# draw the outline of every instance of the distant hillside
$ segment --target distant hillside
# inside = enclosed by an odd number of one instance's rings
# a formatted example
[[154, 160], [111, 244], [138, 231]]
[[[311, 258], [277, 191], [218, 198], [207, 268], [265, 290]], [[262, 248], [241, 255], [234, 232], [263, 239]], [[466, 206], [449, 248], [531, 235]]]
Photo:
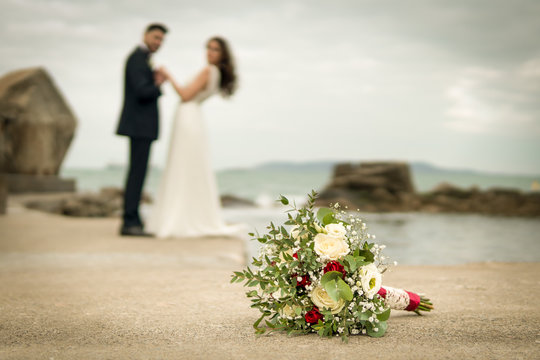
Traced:
[[334, 165], [338, 163], [337, 161], [323, 161], [319, 162], [268, 162], [254, 167], [253, 169], [260, 170], [266, 170], [289, 171], [330, 171], [333, 169]]

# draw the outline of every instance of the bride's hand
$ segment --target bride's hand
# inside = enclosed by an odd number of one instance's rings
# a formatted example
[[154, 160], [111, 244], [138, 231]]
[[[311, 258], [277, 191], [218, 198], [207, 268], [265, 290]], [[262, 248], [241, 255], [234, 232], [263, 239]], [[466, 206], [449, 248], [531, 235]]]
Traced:
[[161, 73], [168, 81], [172, 77], [168, 69], [163, 66], [161, 66], [160, 68], [159, 66], [158, 72]]
[[166, 71], [165, 73], [162, 69], [164, 69], [165, 68], [161, 67], [155, 71], [154, 72], [154, 80], [156, 85], [159, 86], [164, 83], [167, 79]]

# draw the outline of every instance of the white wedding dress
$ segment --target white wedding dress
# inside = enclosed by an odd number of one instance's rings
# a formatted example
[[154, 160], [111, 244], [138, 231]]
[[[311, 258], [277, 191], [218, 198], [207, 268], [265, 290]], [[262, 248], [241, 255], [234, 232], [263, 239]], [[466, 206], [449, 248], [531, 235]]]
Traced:
[[222, 219], [220, 200], [214, 173], [211, 167], [209, 149], [205, 125], [201, 110], [201, 105], [206, 99], [219, 92], [220, 76], [219, 68], [210, 64], [210, 75], [206, 87], [198, 93], [192, 100], [179, 104], [173, 123], [168, 156], [165, 168], [162, 176], [155, 203], [146, 227], [149, 232], [160, 238], [169, 237], [228, 236], [239, 236], [240, 229], [236, 226], [227, 226]]

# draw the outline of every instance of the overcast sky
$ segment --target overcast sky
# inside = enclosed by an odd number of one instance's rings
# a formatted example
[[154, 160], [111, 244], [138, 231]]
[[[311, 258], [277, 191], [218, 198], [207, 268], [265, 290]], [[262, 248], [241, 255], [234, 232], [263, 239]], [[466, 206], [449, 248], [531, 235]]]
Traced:
[[[127, 161], [127, 140], [114, 134], [121, 106], [124, 59], [141, 39], [143, 29], [150, 21], [164, 22], [171, 30], [153, 63], [166, 65], [183, 82], [191, 78], [205, 63], [204, 45], [208, 37], [218, 34], [228, 38], [237, 59], [241, 88], [231, 100], [214, 97], [203, 105], [214, 164], [217, 169], [248, 166], [271, 160], [394, 160], [425, 161], [442, 166], [512, 173], [540, 173], [540, 1], [501, 0], [321, 1], [149, 1], [1, 0], [0, 8], [0, 74], [26, 67], [43, 66], [50, 72], [78, 118], [78, 128], [64, 165], [71, 167], [94, 167]], [[153, 148], [152, 162], [160, 166], [165, 160], [173, 114], [179, 100], [171, 87], [166, 86], [160, 102], [162, 127], [160, 139]]]

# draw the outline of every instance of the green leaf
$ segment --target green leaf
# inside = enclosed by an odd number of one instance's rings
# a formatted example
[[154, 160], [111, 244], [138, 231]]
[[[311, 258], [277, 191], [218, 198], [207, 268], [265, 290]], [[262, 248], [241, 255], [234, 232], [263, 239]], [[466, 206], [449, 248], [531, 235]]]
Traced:
[[340, 272], [336, 271], [332, 271], [325, 273], [321, 278], [321, 284], [324, 288], [325, 283], [329, 281], [337, 279], [342, 277], [344, 275]]
[[322, 223], [325, 226], [329, 224], [336, 223], [339, 221], [336, 219], [334, 214], [332, 213], [333, 214], [328, 214], [323, 218]]
[[343, 281], [341, 272], [333, 271], [331, 272], [326, 272], [321, 279], [321, 284], [324, 288], [329, 296], [336, 302], [341, 298], [347, 301], [351, 301], [353, 297], [353, 294], [348, 284]]
[[281, 195], [279, 200], [283, 205], [287, 205], [289, 204], [289, 200], [285, 197]]
[[364, 312], [360, 312], [359, 316], [358, 317], [360, 321], [365, 321], [369, 319], [372, 315], [372, 312], [370, 311], [366, 311]]
[[357, 268], [356, 262], [355, 258], [351, 255], [347, 255], [343, 261], [346, 266], [347, 271], [351, 273], [355, 271]]
[[341, 278], [337, 280], [337, 284], [339, 291], [340, 297], [347, 301], [351, 301], [353, 298], [353, 294], [351, 289], [348, 284], [347, 284]]
[[269, 321], [267, 320], [265, 320], [266, 325], [270, 328], [275, 328], [276, 326]]
[[330, 216], [332, 218], [334, 217], [334, 213], [332, 209], [322, 207], [324, 208], [320, 208], [317, 213], [317, 218], [322, 225], [323, 223], [323, 226], [327, 225], [329, 223], [325, 223], [324, 219], [328, 217], [326, 216]]
[[373, 262], [374, 260], [374, 254], [369, 250], [360, 250], [359, 253], [359, 255], [363, 257], [364, 259], [368, 264]]
[[329, 296], [335, 301], [338, 302], [340, 297], [339, 290], [336, 280], [332, 280], [330, 281], [329, 281], [324, 284], [324, 288]]
[[[385, 333], [387, 329], [387, 323], [384, 321], [380, 321], [380, 322], [375, 325], [370, 325], [372, 324], [368, 323], [366, 327], [367, 333], [370, 337], [379, 338], [377, 337], [382, 337]], [[374, 327], [375, 326], [378, 328], [378, 332], [373, 331]]]
[[253, 323], [253, 328], [257, 330], [259, 330], [258, 326], [265, 316], [264, 312], [259, 319], [255, 321], [254, 325]]
[[378, 314], [377, 315], [377, 319], [382, 322], [386, 321], [388, 320], [390, 316], [391, 310], [389, 307], [387, 310], [382, 313]]

